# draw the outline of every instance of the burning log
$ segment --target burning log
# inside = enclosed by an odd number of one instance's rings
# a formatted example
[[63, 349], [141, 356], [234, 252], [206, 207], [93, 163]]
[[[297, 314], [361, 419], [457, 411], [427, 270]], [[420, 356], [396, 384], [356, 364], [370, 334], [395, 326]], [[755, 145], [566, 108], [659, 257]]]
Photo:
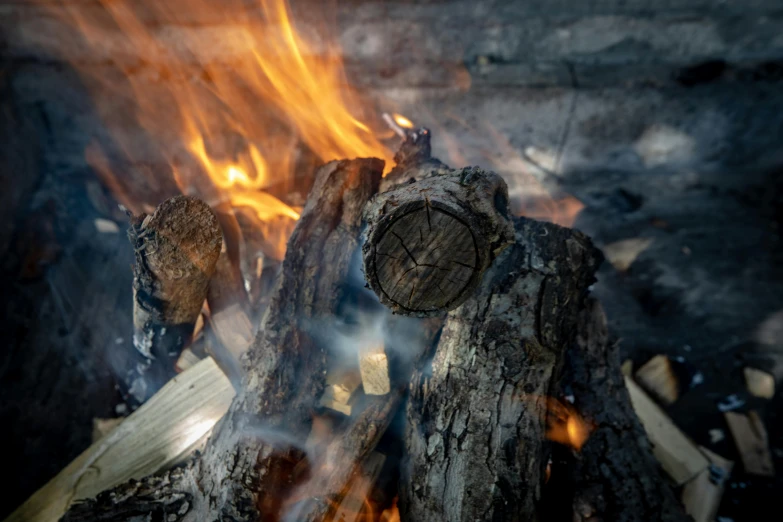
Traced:
[[496, 256], [514, 240], [513, 226], [509, 218], [508, 192], [505, 182], [497, 174], [476, 168], [466, 168], [445, 173], [400, 186], [375, 197], [369, 205], [365, 214], [368, 222], [367, 239], [363, 247], [364, 267], [367, 281], [382, 303], [396, 313], [422, 317], [437, 315], [455, 308], [468, 299], [481, 281], [484, 272]]
[[[563, 515], [576, 522], [601, 520], [624, 522], [669, 521], [685, 522], [688, 518], [668, 484], [662, 479], [643, 427], [634, 410], [621, 368], [618, 345], [610, 343], [605, 314], [599, 303], [590, 298], [580, 315], [576, 347], [568, 352], [569, 381], [580, 413], [592, 422], [594, 429], [579, 455], [570, 457], [571, 469], [553, 469], [553, 480], [546, 486], [553, 490], [551, 494], [554, 510], [565, 509]], [[572, 505], [562, 499], [566, 491], [573, 491]], [[555, 514], [543, 519], [560, 519]]]
[[136, 363], [127, 376], [127, 399], [134, 406], [143, 403], [176, 374], [175, 365], [180, 354], [190, 340], [198, 317], [207, 294], [207, 288], [221, 250], [221, 233], [215, 214], [206, 203], [194, 197], [176, 196], [164, 202], [150, 215], [131, 216], [131, 225], [128, 236], [135, 249], [134, 281], [133, 285], [134, 305], [134, 327], [133, 344], [137, 351]]
[[523, 219], [515, 219], [516, 243], [497, 259], [474, 296], [449, 314], [430, 370], [416, 372], [412, 380], [406, 437], [409, 466], [405, 469], [401, 487], [401, 520], [534, 520], [547, 461], [544, 440], [547, 395], [552, 391], [564, 349], [573, 339], [579, 308], [600, 260], [600, 254], [584, 234], [554, 225]]

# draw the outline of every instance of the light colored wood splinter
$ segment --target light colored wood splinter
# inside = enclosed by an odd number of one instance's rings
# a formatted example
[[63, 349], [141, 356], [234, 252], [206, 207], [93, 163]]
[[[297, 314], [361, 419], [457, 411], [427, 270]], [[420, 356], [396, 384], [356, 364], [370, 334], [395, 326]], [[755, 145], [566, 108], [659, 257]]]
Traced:
[[761, 370], [749, 367], [744, 367], [744, 375], [748, 391], [754, 396], [767, 399], [773, 398], [775, 393], [775, 381], [773, 376], [768, 373]]
[[720, 505], [725, 485], [733, 468], [733, 462], [726, 459], [712, 452], [707, 448], [700, 446], [699, 448], [707, 457], [711, 464], [709, 468], [701, 472], [692, 480], [684, 486], [682, 494], [682, 501], [687, 513], [693, 517], [694, 522], [714, 522]]
[[768, 444], [768, 435], [761, 419], [756, 411], [751, 411], [746, 415], [735, 412], [725, 412], [724, 415], [740, 455], [745, 471], [749, 474], [772, 477], [775, 475], [774, 467]]
[[678, 485], [682, 485], [709, 467], [709, 462], [694, 443], [676, 426], [666, 414], [644, 391], [633, 379], [625, 376], [625, 383], [630, 395], [633, 407], [643, 426], [653, 446], [653, 452], [656, 458], [667, 473]]
[[666, 355], [657, 355], [644, 364], [635, 374], [636, 381], [649, 393], [665, 404], [672, 404], [679, 398], [679, 387], [678, 380], [673, 370], [671, 361]]
[[350, 416], [352, 411], [351, 401], [354, 393], [362, 382], [361, 376], [358, 370], [340, 372], [330, 372], [327, 376], [324, 392], [319, 402], [323, 406]]
[[74, 500], [96, 497], [101, 492], [132, 479], [140, 479], [179, 462], [187, 455], [202, 444], [214, 425], [226, 412], [236, 392], [229, 380], [212, 359], [208, 357], [169, 381], [161, 390], [108, 434], [92, 445], [8, 517], [4, 522], [57, 522]]
[[385, 395], [389, 393], [391, 388], [388, 372], [388, 362], [386, 354], [382, 345], [360, 351], [359, 358], [359, 364], [364, 393], [368, 395]]

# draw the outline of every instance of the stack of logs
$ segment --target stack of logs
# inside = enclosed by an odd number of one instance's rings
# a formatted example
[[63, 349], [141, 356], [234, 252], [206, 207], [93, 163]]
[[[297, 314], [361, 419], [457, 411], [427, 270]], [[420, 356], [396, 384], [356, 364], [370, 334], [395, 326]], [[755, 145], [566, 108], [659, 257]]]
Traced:
[[[548, 520], [605, 521], [689, 520], [657, 464], [627, 392], [616, 344], [609, 341], [604, 312], [588, 291], [603, 257], [586, 236], [575, 230], [509, 215], [507, 187], [498, 175], [478, 168], [451, 169], [431, 156], [427, 129], [409, 131], [391, 173], [382, 179], [383, 162], [376, 159], [337, 160], [322, 166], [289, 243], [278, 280], [254, 340], [250, 344], [246, 321], [224, 325], [223, 334], [242, 356], [240, 367], [228, 356], [218, 363], [236, 384], [236, 394], [225, 416], [217, 423], [202, 453], [180, 465], [124, 484], [69, 506], [63, 521], [134, 520], [198, 521], [347, 520], [345, 512], [364, 473], [379, 474], [384, 459], [374, 450], [398, 411], [404, 406], [404, 455], [397, 489], [401, 521]], [[178, 197], [164, 204], [151, 216], [134, 217], [130, 234], [137, 247], [134, 319], [140, 374], [160, 363], [161, 380], [172, 376], [173, 360], [187, 343], [205, 297], [212, 316], [235, 305], [224, 281], [236, 281], [229, 251], [220, 248], [220, 216], [194, 198]], [[329, 344], [313, 326], [333, 319], [353, 291], [347, 282], [355, 255], [361, 255], [366, 281], [381, 303], [396, 314], [388, 322], [417, 319], [416, 340], [404, 355], [375, 346], [361, 353], [356, 373], [337, 374], [330, 370]], [[565, 389], [573, 390], [574, 406], [590, 425], [590, 436], [579, 451], [550, 444], [544, 436], [553, 413], [546, 406]], [[178, 384], [173, 381], [134, 414], [142, 415]], [[235, 393], [226, 385], [219, 399], [227, 405]], [[140, 403], [148, 400], [151, 392], [134, 390]], [[164, 216], [190, 215], [178, 225]], [[178, 271], [161, 270], [173, 258]], [[197, 368], [204, 372], [204, 360], [174, 380]]]

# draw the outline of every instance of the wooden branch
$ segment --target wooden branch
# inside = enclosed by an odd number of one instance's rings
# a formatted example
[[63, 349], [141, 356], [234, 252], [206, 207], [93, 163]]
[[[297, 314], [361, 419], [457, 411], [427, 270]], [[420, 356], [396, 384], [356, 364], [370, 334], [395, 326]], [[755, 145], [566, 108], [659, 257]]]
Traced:
[[[547, 487], [551, 487], [553, 503], [569, 509], [569, 503], [563, 499], [569, 490], [573, 490], [573, 501], [566, 516], [576, 522], [598, 521], [643, 522], [654, 520], [665, 522], [684, 522], [688, 519], [672, 490], [662, 476], [641, 423], [635, 414], [621, 369], [618, 346], [609, 341], [605, 314], [595, 299], [588, 299], [586, 307], [580, 315], [576, 347], [568, 352], [568, 378], [578, 411], [593, 423], [594, 430], [572, 464], [570, 487], [557, 480], [558, 476], [568, 476], [568, 470], [553, 470], [553, 480]], [[552, 516], [543, 519], [556, 519]]]
[[364, 269], [367, 281], [382, 303], [396, 313], [420, 317], [433, 316], [455, 308], [471, 296], [492, 260], [514, 240], [513, 226], [509, 218], [507, 185], [499, 175], [476, 168], [466, 168], [403, 185], [375, 197], [366, 210], [368, 226], [363, 252]]
[[426, 127], [407, 131], [406, 138], [394, 156], [395, 166], [388, 175], [383, 178], [379, 189], [382, 194], [395, 187], [421, 180], [427, 177], [448, 173], [451, 169], [437, 158], [433, 158], [431, 154], [431, 132]]
[[289, 242], [279, 284], [271, 300], [258, 336], [247, 353], [245, 364], [246, 378], [243, 389], [205, 451], [197, 479], [200, 491], [211, 492], [209, 498], [197, 496], [194, 503], [195, 520], [233, 519], [237, 521], [274, 520], [279, 517], [285, 495], [301, 481], [297, 465], [304, 459], [303, 447], [310, 430], [312, 413], [323, 390], [326, 368], [324, 351], [310, 334], [316, 320], [333, 316], [342, 295], [342, 284], [349, 268], [351, 256], [357, 247], [363, 206], [377, 189], [384, 164], [374, 158], [329, 163], [320, 169], [310, 196]]
[[550, 394], [563, 351], [573, 340], [578, 311], [601, 257], [584, 234], [554, 225], [520, 218], [516, 222], [516, 243], [497, 259], [474, 296], [448, 316], [431, 368], [414, 373], [407, 413], [406, 439], [409, 465], [405, 466], [401, 483], [400, 507], [402, 520], [448, 520], [452, 522], [482, 520], [513, 521], [534, 520], [547, 462], [544, 444], [546, 396]]
[[[115, 429], [92, 445], [8, 517], [5, 522], [54, 522], [60, 519], [72, 502], [93, 497], [130, 479], [140, 479], [164, 469], [181, 460], [183, 455], [190, 454], [228, 409], [235, 392], [228, 379], [210, 357], [174, 377], [152, 398], [126, 418]], [[69, 520], [103, 520], [97, 510], [90, 519], [86, 516], [88, 504], [79, 509], [80, 517]]]
[[133, 343], [138, 353], [126, 380], [126, 400], [134, 407], [146, 401], [170, 379], [175, 375], [175, 364], [181, 352], [190, 340], [196, 320], [206, 297], [209, 280], [214, 272], [221, 247], [221, 234], [215, 214], [206, 203], [194, 197], [176, 196], [162, 203], [152, 215], [132, 216], [128, 236], [135, 249], [134, 282], [134, 328]]

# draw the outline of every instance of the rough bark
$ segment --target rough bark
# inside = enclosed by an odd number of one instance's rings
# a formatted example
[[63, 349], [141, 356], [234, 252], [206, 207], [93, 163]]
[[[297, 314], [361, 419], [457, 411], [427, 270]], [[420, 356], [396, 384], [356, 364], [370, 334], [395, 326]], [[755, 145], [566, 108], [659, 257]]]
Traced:
[[547, 397], [556, 377], [564, 349], [572, 342], [579, 309], [601, 257], [583, 233], [522, 218], [515, 220], [516, 243], [497, 259], [474, 296], [449, 314], [430, 369], [414, 373], [408, 407], [407, 448], [409, 462], [403, 471], [400, 508], [403, 520], [496, 521], [535, 520], [547, 459], [544, 437]]
[[[280, 279], [258, 333], [243, 362], [246, 376], [242, 388], [226, 416], [218, 423], [203, 455], [150, 501], [147, 512], [157, 512], [183, 494], [189, 495], [188, 511], [177, 520], [196, 522], [207, 520], [254, 521], [281, 520], [283, 503], [289, 493], [306, 477], [305, 442], [310, 432], [312, 417], [323, 388], [326, 369], [324, 347], [319, 345], [312, 329], [318, 320], [333, 316], [342, 297], [342, 283], [348, 271], [352, 254], [358, 247], [362, 209], [379, 185], [384, 163], [376, 158], [330, 162], [319, 170], [314, 187], [290, 240]], [[123, 492], [123, 486], [98, 497], [93, 505], [96, 516], [105, 508], [119, 514], [137, 504], [136, 496], [112, 497], [112, 492]], [[105, 520], [86, 516], [83, 520]]]
[[508, 193], [505, 181], [496, 174], [476, 168], [464, 168], [399, 186], [374, 198], [364, 214], [368, 222], [367, 237], [363, 247], [363, 260], [367, 281], [382, 303], [396, 313], [422, 317], [437, 315], [457, 307], [471, 296], [492, 260], [513, 241], [513, 226], [509, 217]]
[[[567, 359], [569, 378], [577, 410], [593, 423], [594, 429], [581, 451], [571, 463], [571, 475], [574, 494], [572, 506], [574, 522], [641, 522], [646, 521], [683, 522], [690, 520], [660, 471], [660, 467], [654, 458], [643, 427], [635, 414], [621, 372], [618, 344], [609, 342], [606, 317], [599, 303], [593, 299], [588, 299], [587, 305], [580, 315], [576, 348], [569, 351]], [[562, 500], [562, 487], [552, 495]]]
[[138, 352], [138, 363], [129, 371], [126, 394], [134, 407], [144, 402], [175, 374], [174, 364], [191, 337], [194, 326], [207, 294], [207, 288], [221, 249], [222, 238], [217, 218], [209, 206], [198, 198], [179, 195], [165, 201], [150, 215], [132, 216], [128, 235], [135, 251], [133, 294], [134, 302], [133, 322], [134, 326], [133, 344]]
[[405, 138], [394, 157], [395, 167], [383, 178], [379, 191], [383, 193], [399, 185], [410, 183], [435, 175], [448, 173], [451, 169], [439, 160], [431, 156], [431, 131], [425, 127], [413, 130], [407, 130]]

